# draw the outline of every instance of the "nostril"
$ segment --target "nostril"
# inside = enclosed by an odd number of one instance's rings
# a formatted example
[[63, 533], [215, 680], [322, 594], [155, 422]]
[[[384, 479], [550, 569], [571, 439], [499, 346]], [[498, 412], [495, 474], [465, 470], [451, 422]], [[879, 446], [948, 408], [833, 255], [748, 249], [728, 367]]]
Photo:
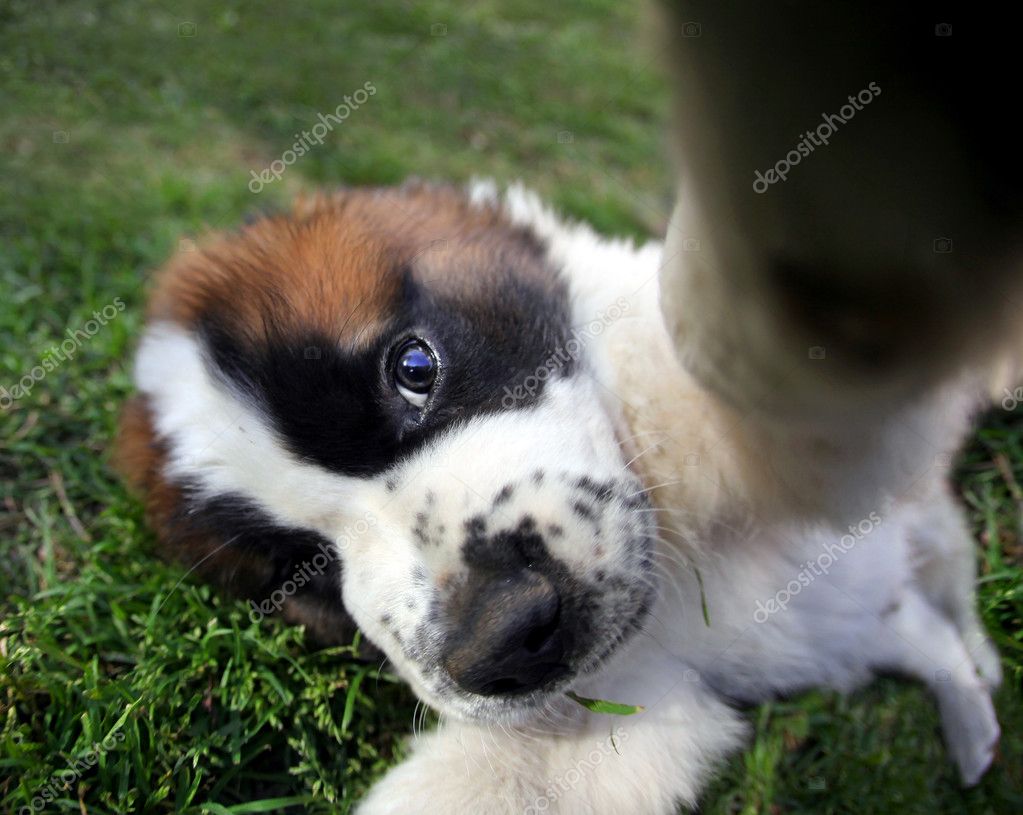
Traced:
[[491, 695], [514, 694], [522, 691], [526, 686], [518, 679], [511, 677], [506, 677], [485, 683], [478, 688], [476, 692], [482, 695]]
[[560, 619], [560, 602], [548, 621], [534, 626], [527, 634], [522, 647], [531, 654], [535, 654], [539, 652], [548, 644], [558, 628]]

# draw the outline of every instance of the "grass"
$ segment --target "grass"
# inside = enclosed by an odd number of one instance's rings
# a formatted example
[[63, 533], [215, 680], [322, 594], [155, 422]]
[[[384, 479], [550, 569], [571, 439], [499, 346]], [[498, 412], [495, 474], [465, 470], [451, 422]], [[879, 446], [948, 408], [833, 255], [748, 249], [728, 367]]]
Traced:
[[[129, 360], [140, 326], [146, 275], [190, 235], [232, 225], [251, 211], [280, 206], [299, 190], [340, 183], [391, 183], [412, 175], [461, 180], [475, 174], [524, 179], [563, 210], [613, 234], [648, 235], [662, 230], [670, 203], [670, 174], [660, 157], [665, 94], [647, 59], [636, 52], [634, 8], [608, 0], [377, 3], [370, 0], [334, 3], [137, 2], [6, 0], [0, 10], [0, 384], [9, 388], [48, 357], [52, 367], [14, 407], [0, 412], [0, 812], [19, 812], [36, 798], [46, 812], [348, 812], [360, 792], [402, 754], [414, 709], [414, 698], [383, 669], [356, 661], [352, 649], [314, 650], [296, 628], [250, 621], [243, 608], [150, 557], [151, 538], [135, 505], [108, 469], [107, 454], [119, 404], [129, 391]], [[706, 800], [707, 813], [1023, 812], [1023, 534], [1022, 530], [1023, 418], [1002, 412], [989, 416], [954, 473], [977, 535], [982, 612], [1005, 657], [1007, 681], [997, 700], [1004, 732], [999, 763], [976, 790], [960, 791], [945, 756], [931, 699], [916, 685], [887, 679], [848, 699], [821, 692], [754, 710], [756, 741], [726, 767]], [[266, 168], [307, 128], [369, 80], [378, 92], [259, 196], [247, 190], [251, 171]], [[71, 330], [91, 332], [66, 362], [47, 355]], [[115, 315], [91, 333], [92, 312], [113, 306]]]

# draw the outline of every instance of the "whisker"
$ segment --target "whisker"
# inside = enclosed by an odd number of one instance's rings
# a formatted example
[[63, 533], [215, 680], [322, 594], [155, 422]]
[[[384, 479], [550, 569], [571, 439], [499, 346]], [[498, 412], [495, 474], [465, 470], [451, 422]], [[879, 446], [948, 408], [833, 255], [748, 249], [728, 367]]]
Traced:
[[624, 446], [627, 442], [632, 440], [641, 436], [646, 436], [656, 434], [658, 434], [667, 438], [667, 434], [662, 431], [654, 430], [650, 430], [646, 431], [641, 431], [626, 437], [618, 441], [619, 447]]
[[659, 446], [659, 442], [655, 442], [637, 454], [624, 465], [624, 468], [628, 468], [637, 460], [648, 452], [655, 449]]
[[684, 483], [685, 479], [676, 479], [676, 480], [660, 483], [636, 492], [626, 496], [626, 500], [651, 492], [654, 490], [683, 483]]

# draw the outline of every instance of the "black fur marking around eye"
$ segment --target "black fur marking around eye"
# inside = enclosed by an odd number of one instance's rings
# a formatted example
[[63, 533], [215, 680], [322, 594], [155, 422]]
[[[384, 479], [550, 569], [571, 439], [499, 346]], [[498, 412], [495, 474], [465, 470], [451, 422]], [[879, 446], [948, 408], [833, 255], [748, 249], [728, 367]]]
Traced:
[[[536, 376], [569, 337], [567, 294], [558, 286], [540, 286], [508, 275], [483, 300], [439, 295], [410, 279], [401, 287], [400, 299], [370, 342], [357, 348], [345, 347], [332, 338], [279, 325], [273, 314], [266, 315], [265, 339], [252, 340], [220, 311], [207, 312], [198, 324], [212, 374], [258, 407], [295, 457], [348, 476], [371, 477], [392, 468], [444, 429], [488, 413], [533, 407], [541, 397], [547, 377]], [[428, 405], [422, 412], [412, 407], [396, 392], [388, 370], [389, 354], [401, 336], [424, 336], [437, 351], [441, 367]], [[568, 360], [555, 375], [571, 376], [575, 360]]]

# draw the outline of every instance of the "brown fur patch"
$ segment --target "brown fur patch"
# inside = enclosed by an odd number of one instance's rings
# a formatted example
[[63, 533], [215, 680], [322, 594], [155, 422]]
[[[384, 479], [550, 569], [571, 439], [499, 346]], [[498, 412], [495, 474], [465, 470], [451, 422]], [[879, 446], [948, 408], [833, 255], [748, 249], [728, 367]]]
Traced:
[[179, 252], [158, 275], [149, 310], [149, 320], [170, 320], [190, 327], [211, 310], [256, 340], [266, 335], [268, 314], [277, 328], [314, 330], [352, 344], [369, 336], [398, 296], [402, 273], [407, 270], [441, 291], [478, 295], [498, 271], [510, 269], [542, 282], [541, 249], [528, 231], [512, 226], [493, 208], [471, 206], [459, 190], [416, 183], [398, 188], [344, 190], [332, 195], [299, 199], [290, 215], [267, 217], [232, 233], [214, 236], [196, 250]]

